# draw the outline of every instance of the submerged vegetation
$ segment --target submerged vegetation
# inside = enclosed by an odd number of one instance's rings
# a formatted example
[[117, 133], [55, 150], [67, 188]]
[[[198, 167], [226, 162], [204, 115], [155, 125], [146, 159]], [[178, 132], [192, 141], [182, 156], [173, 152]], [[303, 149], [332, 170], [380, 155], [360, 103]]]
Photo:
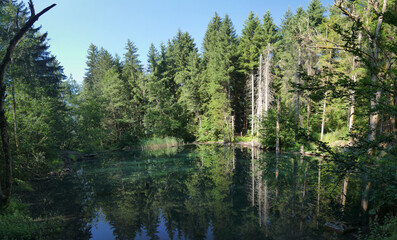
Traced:
[[[280, 25], [276, 26], [269, 11], [260, 18], [251, 12], [244, 24], [242, 32], [238, 35], [229, 16], [220, 16], [216, 13], [209, 22], [201, 52], [189, 33], [178, 30], [176, 36], [157, 47], [152, 44], [148, 53], [147, 68], [140, 61], [135, 44], [128, 39], [123, 57], [111, 55], [107, 50], [92, 44], [88, 47], [86, 76], [81, 86], [72, 79], [64, 76], [62, 66], [50, 52], [46, 34], [31, 26], [35, 16], [33, 3], [29, 0], [29, 8], [19, 1], [0, 1], [0, 55], [2, 59], [0, 126], [2, 145], [0, 167], [0, 238], [19, 239], [38, 238], [47, 224], [30, 217], [29, 211], [21, 213], [10, 201], [13, 183], [21, 187], [18, 192], [22, 194], [28, 190], [43, 191], [30, 186], [29, 181], [47, 179], [55, 169], [67, 167], [68, 162], [61, 158], [60, 150], [76, 150], [84, 152], [103, 152], [109, 150], [133, 149], [139, 146], [146, 151], [146, 158], [175, 155], [183, 142], [250, 142], [272, 152], [300, 152], [299, 172], [310, 166], [318, 166], [318, 185], [322, 176], [333, 181], [340, 190], [339, 204], [344, 206], [349, 199], [362, 210], [359, 215], [372, 229], [368, 239], [391, 238], [395, 236], [397, 189], [397, 63], [397, 4], [395, 0], [351, 1], [336, 1], [332, 7], [325, 8], [319, 0], [312, 0], [306, 9], [300, 7], [294, 12], [287, 10]], [[220, 199], [231, 189], [234, 160], [229, 150], [207, 159], [205, 151], [199, 151], [201, 168], [193, 168], [189, 185], [181, 185], [181, 191], [189, 191], [200, 186], [199, 176], [204, 170], [213, 183], [196, 192], [189, 192], [192, 199], [210, 188], [211, 201]], [[305, 153], [321, 154], [322, 158], [314, 161], [303, 161]], [[165, 197], [146, 190], [143, 181], [141, 190], [149, 200], [154, 197]], [[208, 208], [223, 210], [221, 202], [213, 201]], [[292, 167], [279, 174], [293, 174], [298, 165], [294, 162]], [[291, 160], [281, 157], [274, 160], [281, 166]], [[79, 234], [89, 237], [89, 229], [79, 228]], [[215, 151], [204, 146], [197, 146], [211, 153]], [[305, 173], [303, 182], [314, 177]], [[214, 165], [214, 169], [205, 169], [206, 164]], [[262, 172], [256, 178], [268, 171], [261, 165]], [[164, 162], [151, 169], [163, 168]], [[191, 218], [202, 213], [193, 211]], [[300, 203], [305, 203], [305, 190]], [[329, 194], [333, 189], [322, 189]], [[21, 23], [26, 23], [27, 28], [20, 27]], [[167, 181], [176, 181], [171, 175]], [[329, 203], [337, 201], [335, 195]], [[87, 206], [74, 206], [80, 210]], [[163, 151], [162, 147], [174, 147]], [[118, 174], [108, 176], [117, 179]], [[21, 41], [12, 41], [18, 36]]]

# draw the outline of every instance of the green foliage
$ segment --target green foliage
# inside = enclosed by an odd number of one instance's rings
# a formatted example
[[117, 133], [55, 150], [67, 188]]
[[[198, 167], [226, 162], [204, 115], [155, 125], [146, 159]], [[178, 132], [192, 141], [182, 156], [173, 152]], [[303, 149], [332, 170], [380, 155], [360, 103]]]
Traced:
[[[369, 214], [382, 216], [391, 209], [396, 201], [396, 116], [396, 57], [396, 1], [389, 1], [384, 15], [379, 14], [381, 2], [370, 6], [366, 1], [342, 1], [343, 8], [332, 7], [328, 15], [320, 0], [312, 0], [306, 10], [300, 7], [294, 12], [287, 10], [280, 26], [276, 26], [269, 11], [260, 19], [251, 11], [244, 24], [241, 36], [237, 36], [232, 22], [228, 15], [222, 18], [216, 13], [209, 23], [204, 37], [202, 55], [189, 33], [178, 30], [175, 36], [157, 49], [152, 43], [148, 55], [148, 68], [144, 69], [137, 53], [139, 49], [128, 39], [123, 57], [114, 56], [104, 49], [91, 44], [87, 53], [87, 70], [82, 86], [78, 86], [71, 76], [66, 82], [59, 62], [50, 54], [46, 34], [41, 34], [38, 29], [31, 29], [17, 48], [11, 65], [7, 70], [7, 119], [14, 164], [14, 175], [22, 186], [26, 179], [38, 176], [61, 164], [58, 155], [59, 149], [72, 149], [95, 151], [140, 145], [144, 149], [154, 149], [178, 145], [183, 141], [231, 141], [231, 134], [242, 135], [249, 133], [251, 106], [258, 112], [258, 101], [252, 101], [247, 78], [252, 74], [255, 78], [252, 90], [256, 99], [263, 90], [259, 85], [259, 56], [269, 47], [272, 53], [268, 56], [271, 93], [269, 111], [263, 112], [264, 120], [260, 123], [260, 142], [269, 150], [275, 149], [277, 115], [274, 97], [281, 97], [280, 144], [283, 150], [297, 150], [301, 144], [310, 152], [317, 145], [320, 152], [326, 153], [324, 169], [337, 172], [342, 176], [346, 174], [354, 175], [355, 188], [360, 188], [361, 178], [371, 181]], [[24, 22], [29, 15], [23, 3], [0, 1], [0, 55], [4, 54], [5, 47], [10, 38], [17, 30], [17, 22]], [[214, 166], [210, 176], [201, 179], [198, 172], [190, 184], [190, 189], [208, 179], [216, 188], [209, 193], [213, 199], [222, 200], [228, 190], [229, 177], [221, 176], [225, 163], [211, 160], [213, 156], [221, 158], [223, 152], [209, 148], [207, 153], [198, 153], [203, 164]], [[19, 238], [34, 238], [41, 227], [24, 215], [2, 216], [2, 224], [16, 226], [1, 234], [9, 237], [20, 232]], [[373, 229], [373, 239], [395, 235], [391, 226], [396, 220], [387, 221], [384, 228]], [[150, 156], [171, 155], [178, 151], [173, 148], [162, 151], [153, 151]], [[377, 39], [370, 39], [375, 35], [380, 16], [384, 17]], [[324, 142], [318, 142], [323, 121], [324, 125]], [[251, 141], [253, 137], [236, 137], [235, 141]], [[350, 116], [354, 116], [353, 129], [348, 129]], [[3, 170], [0, 170], [0, 183], [4, 178]], [[385, 231], [392, 234], [382, 236]], [[191, 196], [199, 196], [195, 191]], [[355, 17], [344, 16], [350, 13]]]
[[29, 217], [18, 215], [0, 215], [0, 235], [1, 239], [8, 240], [27, 239], [25, 240], [36, 239], [45, 239], [41, 236], [42, 226], [39, 224], [31, 222], [33, 221]]
[[17, 201], [11, 201], [10, 205], [5, 211], [0, 214], [0, 238], [6, 240], [38, 240], [51, 239], [54, 234], [59, 234], [58, 230], [59, 230], [60, 223], [55, 220], [48, 220], [44, 221], [39, 219], [35, 220], [30, 217], [29, 216], [26, 205]]
[[[284, 104], [282, 104], [280, 118], [280, 129], [283, 129], [280, 132], [280, 149], [286, 150], [297, 149], [298, 143], [298, 137], [296, 136], [297, 128], [295, 120], [295, 116], [293, 112], [288, 111]], [[270, 109], [267, 113], [262, 124], [263, 124], [260, 133], [261, 142], [266, 149], [274, 150], [276, 147], [276, 133], [277, 109]]]
[[[33, 28], [28, 31], [16, 48], [12, 60], [7, 69], [6, 76], [7, 97], [3, 100], [7, 109], [6, 113], [13, 163], [15, 167], [14, 176], [23, 180], [47, 172], [52, 166], [52, 159], [57, 159], [57, 151], [69, 144], [69, 138], [64, 136], [76, 130], [69, 112], [68, 99], [65, 94], [67, 90], [63, 82], [65, 78], [62, 67], [55, 57], [49, 51], [47, 35], [39, 32], [40, 28]], [[21, 23], [26, 21], [28, 13], [23, 3], [18, 3], [14, 1], [8, 1], [0, 6], [0, 15], [3, 21], [1, 25], [0, 54], [2, 56], [11, 37], [19, 30], [17, 22]], [[4, 175], [2, 171], [0, 177], [2, 183]]]
[[257, 16], [256, 17], [252, 11], [249, 14], [248, 19], [245, 21], [243, 30], [242, 31], [242, 35], [240, 39], [239, 50], [241, 52], [240, 55], [241, 56], [239, 61], [246, 74], [250, 73], [253, 69], [257, 67], [258, 63], [259, 55], [261, 50], [261, 44], [265, 44], [262, 42], [258, 42], [262, 40], [258, 34], [259, 29], [261, 29], [260, 22]]
[[235, 81], [234, 78], [237, 73], [237, 65], [235, 61], [238, 59], [237, 50], [237, 37], [232, 22], [227, 14], [223, 20], [216, 13], [208, 27], [204, 44], [205, 48], [204, 56], [205, 64], [204, 78], [205, 80], [201, 90], [204, 94], [203, 100], [204, 116], [202, 117], [197, 136], [199, 140], [219, 139], [221, 135], [225, 136], [225, 132], [230, 132], [227, 122], [231, 115], [231, 108], [232, 98], [231, 87]]
[[392, 216], [390, 217], [386, 217], [383, 224], [375, 223], [371, 224], [371, 230], [369, 236], [365, 239], [370, 240], [392, 240], [397, 238], [397, 218], [396, 216]]
[[311, 27], [316, 27], [323, 23], [324, 19], [325, 21], [324, 14], [326, 10], [322, 5], [320, 0], [312, 0], [309, 4], [307, 12], [308, 12], [309, 22], [309, 23]]

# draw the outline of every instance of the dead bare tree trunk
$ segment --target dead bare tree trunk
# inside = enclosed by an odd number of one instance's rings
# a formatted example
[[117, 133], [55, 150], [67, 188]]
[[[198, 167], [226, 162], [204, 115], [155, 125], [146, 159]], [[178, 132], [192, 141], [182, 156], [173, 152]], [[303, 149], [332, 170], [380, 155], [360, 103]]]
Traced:
[[[383, 6], [381, 14], [378, 17], [377, 26], [375, 32], [373, 36], [369, 35], [368, 37], [370, 41], [371, 63], [372, 70], [371, 71], [371, 81], [374, 86], [376, 86], [378, 77], [377, 72], [373, 69], [377, 69], [378, 53], [379, 49], [378, 48], [378, 39], [380, 32], [383, 20], [383, 16], [386, 11], [387, 0], [383, 0]], [[375, 94], [371, 98], [370, 104], [371, 114], [369, 120], [369, 128], [370, 132], [368, 136], [368, 141], [373, 141], [376, 137], [376, 129], [378, 122], [379, 118], [379, 114], [376, 109], [379, 103], [380, 98], [382, 93], [380, 88], [378, 88]], [[368, 150], [371, 154], [372, 149]]]
[[271, 75], [270, 68], [270, 64], [271, 46], [269, 42], [266, 50], [265, 61], [265, 70], [264, 77], [265, 81], [264, 84], [265, 89], [264, 90], [265, 94], [264, 99], [264, 111], [267, 113], [270, 106], [271, 97], [270, 90]]
[[276, 130], [276, 154], [279, 154], [281, 152], [280, 149], [280, 116], [281, 108], [280, 97], [278, 97], [277, 102], [277, 113]]
[[310, 97], [308, 97], [307, 113], [307, 127], [306, 125], [307, 131], [307, 135], [309, 138], [310, 134], [310, 124], [311, 108], [311, 103], [312, 105]]
[[252, 104], [251, 109], [252, 115], [251, 126], [252, 144], [253, 146], [254, 130], [255, 114], [254, 109], [255, 111], [255, 87], [254, 76], [254, 72], [252, 69], [251, 76], [251, 98], [252, 96], [251, 102]]
[[[297, 96], [296, 103], [296, 118], [297, 126], [302, 127], [303, 124], [300, 118], [300, 91], [298, 88], [296, 91]], [[298, 67], [297, 80], [297, 84], [299, 85], [301, 81], [300, 80], [301, 77], [299, 72], [301, 67], [301, 55], [302, 55], [301, 51], [302, 51], [300, 46], [299, 45], [298, 54]], [[303, 161], [304, 148], [303, 143], [300, 147], [300, 151], [301, 155], [300, 159], [300, 163], [304, 162]]]
[[251, 172], [252, 176], [251, 183], [252, 193], [251, 191], [252, 198], [252, 202], [251, 204], [253, 208], [255, 205], [255, 173], [254, 156], [254, 149], [252, 146], [251, 151]]
[[[297, 126], [301, 126], [300, 121], [300, 91], [298, 88], [296, 91], [296, 120]], [[300, 84], [300, 72], [299, 74], [301, 63], [301, 49], [299, 46], [298, 53], [298, 65], [297, 80], [297, 84]]]
[[[350, 95], [350, 102], [349, 117], [349, 121], [348, 126], [349, 134], [351, 133], [353, 126], [354, 122], [355, 106], [355, 90], [351, 90]], [[356, 65], [355, 60], [356, 62], [356, 57], [353, 57], [353, 72], [356, 68]], [[357, 73], [354, 73], [353, 78], [353, 79], [354, 84], [357, 80]]]
[[5, 114], [4, 104], [6, 96], [6, 84], [5, 77], [7, 66], [10, 62], [14, 51], [17, 46], [22, 39], [25, 34], [33, 25], [39, 18], [42, 15], [48, 11], [57, 4], [53, 4], [46, 8], [39, 13], [35, 14], [34, 6], [31, 0], [30, 0], [29, 4], [31, 15], [28, 21], [24, 25], [16, 34], [9, 43], [5, 54], [0, 65], [0, 128], [2, 144], [4, 155], [6, 168], [5, 173], [5, 177], [6, 181], [2, 189], [0, 186], [1, 208], [8, 206], [11, 195], [12, 189], [12, 159], [10, 150], [9, 137], [7, 129], [7, 120]]
[[[388, 71], [388, 64], [386, 64], [386, 68], [383, 68], [383, 63], [379, 60], [379, 50], [378, 39], [381, 34], [382, 25], [387, 6], [387, 0], [383, 0], [383, 4], [377, 1], [374, 5], [369, 0], [367, 3], [367, 20], [365, 24], [362, 24], [361, 20], [357, 18], [354, 14], [348, 12], [343, 6], [343, 1], [335, 1], [335, 6], [339, 8], [342, 12], [355, 22], [360, 22], [362, 32], [366, 34], [368, 41], [368, 49], [366, 53], [369, 57], [370, 65], [370, 78], [373, 92], [370, 98], [370, 108], [369, 123], [368, 127], [369, 133], [367, 137], [368, 141], [371, 142], [375, 140], [377, 132], [376, 132], [379, 119], [379, 112], [378, 107], [382, 92], [381, 88], [376, 86], [379, 84], [380, 72], [379, 70], [384, 69], [385, 72]], [[368, 208], [368, 193], [370, 189], [371, 182], [367, 173], [363, 175], [363, 183], [364, 189], [362, 195], [362, 209], [365, 213]], [[374, 31], [371, 30], [371, 24], [369, 23], [371, 7], [375, 8], [375, 13], [377, 14], [376, 27]], [[369, 155], [373, 155], [375, 150], [371, 147], [367, 150]]]
[[323, 140], [325, 125], [326, 109], [327, 99], [327, 91], [325, 94], [323, 106], [322, 120], [321, 129], [320, 141], [324, 141]]
[[[257, 80], [257, 121], [259, 124], [262, 120], [263, 110], [263, 95], [264, 91], [263, 86], [263, 64], [262, 59], [263, 61], [263, 56], [261, 53], [259, 61], [259, 77]], [[258, 138], [259, 134], [259, 128], [258, 125], [256, 130], [258, 132], [256, 133]]]
[[234, 132], [235, 134], [235, 130], [234, 123], [235, 125], [234, 120], [235, 122], [234, 116], [231, 116], [231, 118], [232, 124], [231, 122], [232, 128], [232, 139], [233, 143], [235, 139]]
[[[378, 60], [378, 39], [383, 21], [384, 14], [386, 11], [387, 4], [387, 0], [384, 0], [381, 13], [378, 15], [377, 26], [374, 34], [372, 35], [369, 34], [368, 37], [370, 41], [370, 52], [372, 57], [371, 60], [371, 83], [376, 87], [378, 80], [378, 75], [375, 69], [377, 68]], [[377, 109], [382, 92], [380, 88], [378, 88], [375, 94], [371, 96], [370, 107], [371, 113], [369, 119], [369, 128], [370, 132], [368, 136], [368, 141], [370, 142], [375, 140], [376, 136], [376, 130], [379, 119], [379, 113]], [[365, 187], [362, 198], [362, 209], [365, 213], [368, 208], [368, 197], [371, 184], [371, 180], [368, 179], [368, 176], [364, 176], [364, 183]], [[374, 150], [372, 147], [368, 151], [369, 154], [372, 155]]]

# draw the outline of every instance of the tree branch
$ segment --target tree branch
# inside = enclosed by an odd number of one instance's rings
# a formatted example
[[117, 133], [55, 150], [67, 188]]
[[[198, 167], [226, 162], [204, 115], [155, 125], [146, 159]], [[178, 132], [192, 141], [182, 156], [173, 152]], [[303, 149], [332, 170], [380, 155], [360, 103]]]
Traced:
[[346, 10], [342, 5], [342, 1], [335, 1], [334, 6], [335, 6], [339, 9], [348, 17], [361, 26], [369, 37], [371, 40], [372, 38], [372, 36], [370, 32], [362, 23], [359, 18], [355, 16], [351, 13]]
[[35, 12], [34, 5], [32, 1], [33, 0], [29, 0], [29, 4], [28, 2], [31, 14], [31, 16], [35, 16]]
[[[0, 65], [0, 84], [3, 85], [4, 76], [6, 68], [11, 59], [11, 56], [16, 47], [24, 35], [33, 25], [39, 18], [41, 16], [55, 6], [57, 4], [53, 4], [43, 10], [38, 14], [34, 14], [34, 9], [33, 5], [30, 0], [29, 5], [31, 7], [31, 11], [33, 11], [30, 18], [25, 24], [12, 39], [10, 42], [5, 55]], [[1, 90], [2, 90], [3, 86], [0, 86]]]

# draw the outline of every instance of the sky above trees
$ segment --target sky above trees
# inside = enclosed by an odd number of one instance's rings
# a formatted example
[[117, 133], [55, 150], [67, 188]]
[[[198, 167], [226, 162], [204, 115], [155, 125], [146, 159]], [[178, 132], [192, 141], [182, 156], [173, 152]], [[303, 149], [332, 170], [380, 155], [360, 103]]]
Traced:
[[[264, 0], [203, 0], [199, 1], [189, 0], [172, 0], [168, 1], [158, 0], [145, 1], [131, 0], [108, 1], [102, 0], [35, 0], [36, 9], [40, 10], [53, 3], [58, 4], [51, 12], [41, 18], [35, 26], [42, 26], [42, 32], [49, 32], [50, 46], [50, 51], [54, 54], [64, 67], [65, 73], [68, 77], [72, 74], [74, 79], [78, 82], [82, 82], [86, 67], [87, 49], [91, 43], [104, 48], [113, 54], [123, 55], [125, 51], [125, 44], [129, 38], [137, 46], [140, 60], [145, 64], [147, 63], [147, 56], [151, 43], [158, 47], [161, 42], [165, 43], [175, 35], [179, 29], [190, 34], [194, 39], [201, 53], [202, 43], [207, 26], [216, 11], [221, 17], [228, 13], [239, 36], [244, 25], [243, 24], [251, 10], [261, 18], [268, 9], [278, 26], [283, 15], [289, 8], [293, 11], [299, 6], [307, 6], [310, 0], [280, 0], [276, 1]], [[331, 0], [322, 0], [323, 5], [328, 6], [334, 2]]]

